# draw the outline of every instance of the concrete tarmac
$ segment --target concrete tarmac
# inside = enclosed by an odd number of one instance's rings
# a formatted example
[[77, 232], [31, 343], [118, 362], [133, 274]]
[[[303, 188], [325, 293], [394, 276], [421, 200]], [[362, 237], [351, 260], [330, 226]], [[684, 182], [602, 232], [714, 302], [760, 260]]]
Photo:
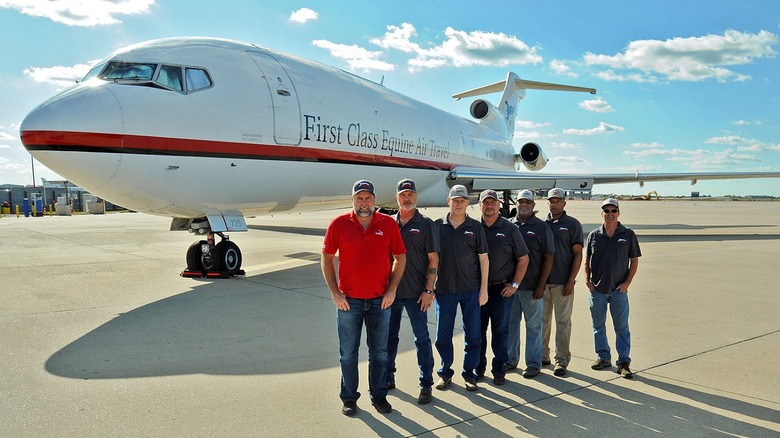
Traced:
[[[230, 235], [243, 251], [246, 277], [213, 280], [181, 278], [186, 248], [196, 239], [189, 233], [167, 231], [170, 219], [134, 213], [36, 218], [0, 218], [0, 430], [1, 437], [186, 436], [274, 437], [283, 436], [418, 436], [429, 437], [606, 436], [780, 436], [780, 303], [780, 202], [622, 201], [621, 221], [638, 233], [643, 256], [630, 291], [633, 380], [622, 379], [612, 370], [590, 370], [595, 355], [583, 274], [576, 285], [571, 362], [567, 376], [555, 378], [549, 365], [533, 380], [511, 371], [503, 387], [483, 379], [477, 393], [467, 393], [458, 372], [462, 362], [463, 334], [456, 330], [455, 380], [448, 391], [436, 391], [432, 404], [417, 406], [417, 365], [410, 325], [403, 322], [396, 388], [388, 394], [395, 411], [387, 415], [376, 413], [368, 399], [366, 349], [361, 350], [361, 410], [353, 419], [341, 415], [338, 395], [340, 378], [334, 306], [322, 278], [318, 260], [325, 228], [336, 211], [249, 218], [250, 232]], [[581, 221], [586, 233], [600, 224], [599, 201], [569, 201], [567, 212]], [[424, 209], [426, 216], [441, 217], [445, 209]], [[435, 334], [435, 312], [429, 312], [430, 333]], [[541, 199], [536, 206], [546, 214], [546, 202]], [[608, 335], [614, 351], [614, 334], [608, 324]], [[479, 217], [478, 208], [471, 207], [469, 215]]]

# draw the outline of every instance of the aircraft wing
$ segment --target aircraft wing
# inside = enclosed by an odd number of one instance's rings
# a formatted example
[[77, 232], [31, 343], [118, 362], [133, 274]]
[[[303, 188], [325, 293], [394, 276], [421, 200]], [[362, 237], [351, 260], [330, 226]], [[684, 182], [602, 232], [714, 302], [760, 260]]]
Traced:
[[547, 189], [558, 187], [567, 190], [591, 190], [594, 184], [607, 184], [637, 182], [642, 186], [645, 182], [662, 181], [690, 181], [693, 186], [699, 180], [759, 178], [780, 178], [780, 172], [723, 172], [701, 173], [651, 173], [645, 174], [638, 172], [633, 173], [599, 174], [586, 175], [582, 174], [569, 174], [521, 173], [508, 170], [500, 170], [466, 167], [457, 167], [450, 172], [448, 179], [454, 184], [463, 184], [475, 191], [480, 191], [485, 189], [504, 190], [537, 189]]

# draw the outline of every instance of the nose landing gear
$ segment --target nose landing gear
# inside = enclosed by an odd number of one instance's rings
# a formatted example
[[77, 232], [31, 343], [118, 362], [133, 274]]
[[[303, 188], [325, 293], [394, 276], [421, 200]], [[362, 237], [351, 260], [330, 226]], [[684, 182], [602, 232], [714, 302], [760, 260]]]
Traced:
[[[233, 242], [229, 240], [229, 237], [220, 232], [216, 233], [208, 233], [206, 240], [202, 240], [192, 243], [186, 253], [187, 268], [180, 274], [184, 277], [202, 277], [223, 278], [232, 277], [238, 275], [245, 275], [245, 271], [241, 269], [242, 257], [239, 247]], [[220, 242], [215, 245], [214, 240], [214, 234], [220, 236]]]

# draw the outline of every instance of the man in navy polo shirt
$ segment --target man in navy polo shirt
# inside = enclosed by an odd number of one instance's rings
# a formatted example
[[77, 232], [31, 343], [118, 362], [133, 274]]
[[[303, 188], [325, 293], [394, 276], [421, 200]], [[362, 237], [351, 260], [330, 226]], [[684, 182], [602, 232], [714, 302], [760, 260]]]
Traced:
[[489, 268], [488, 285], [488, 303], [481, 307], [481, 336], [482, 340], [480, 362], [477, 372], [478, 377], [484, 375], [487, 368], [487, 327], [491, 326], [491, 344], [493, 355], [491, 370], [494, 384], [501, 385], [505, 384], [506, 365], [508, 357], [509, 320], [513, 298], [525, 274], [529, 260], [528, 251], [518, 228], [500, 215], [500, 205], [497, 192], [493, 190], [485, 190], [480, 194], [479, 202], [482, 213], [482, 224], [484, 228], [488, 245]]
[[[327, 228], [323, 245], [321, 264], [323, 275], [337, 309], [337, 319], [341, 370], [342, 374], [340, 396], [343, 403], [342, 414], [352, 416], [358, 412], [356, 402], [359, 397], [358, 355], [363, 323], [365, 320], [369, 357], [369, 391], [372, 404], [380, 414], [392, 412], [392, 407], [386, 399], [387, 343], [391, 307], [406, 264], [405, 250], [399, 229], [392, 217], [374, 211], [375, 201], [374, 186], [370, 181], [360, 180], [354, 184], [352, 194], [353, 210], [334, 218]], [[335, 265], [335, 254], [338, 253], [338, 272]]]
[[520, 322], [525, 319], [526, 344], [525, 349], [525, 368], [521, 375], [526, 378], [532, 378], [540, 373], [542, 358], [542, 316], [544, 287], [552, 267], [555, 250], [554, 239], [551, 231], [545, 222], [535, 216], [535, 208], [534, 194], [529, 190], [524, 190], [518, 193], [517, 204], [517, 215], [511, 221], [518, 227], [529, 252], [529, 261], [527, 270], [518, 290], [515, 294], [511, 309], [509, 325], [509, 356], [507, 368], [512, 369], [518, 367], [520, 356]]
[[396, 293], [396, 298], [392, 305], [391, 310], [388, 344], [388, 357], [387, 386], [389, 390], [395, 388], [396, 355], [397, 355], [402, 314], [405, 308], [413, 332], [420, 374], [418, 404], [426, 404], [432, 400], [433, 372], [434, 360], [431, 341], [429, 336], [427, 311], [434, 302], [434, 288], [436, 283], [439, 260], [439, 237], [437, 228], [432, 220], [422, 215], [416, 208], [417, 200], [416, 184], [413, 180], [405, 179], [398, 182], [396, 199], [399, 209], [395, 218], [401, 233], [406, 250], [407, 264]]
[[548, 200], [549, 212], [546, 221], [553, 233], [555, 241], [555, 255], [552, 270], [545, 286], [542, 322], [543, 328], [543, 352], [542, 365], [551, 364], [549, 347], [552, 328], [553, 312], [555, 323], [555, 359], [554, 375], [561, 376], [565, 374], [571, 358], [570, 346], [571, 330], [571, 317], [573, 308], [575, 280], [581, 267], [584, 238], [581, 224], [576, 218], [569, 216], [565, 210], [566, 202], [566, 194], [564, 190], [559, 188], [553, 188], [548, 193]]
[[586, 284], [590, 292], [590, 310], [594, 335], [595, 350], [598, 356], [590, 368], [597, 370], [611, 367], [611, 353], [606, 333], [606, 314], [609, 307], [616, 336], [617, 364], [617, 371], [623, 378], [633, 378], [633, 373], [629, 367], [631, 361], [630, 354], [630, 334], [628, 321], [629, 313], [628, 289], [638, 269], [638, 258], [641, 254], [636, 234], [618, 221], [620, 213], [618, 200], [610, 198], [602, 203], [602, 217], [604, 221], [602, 226], [592, 231], [588, 236], [585, 247], [585, 264]]
[[464, 334], [464, 362], [461, 375], [464, 379], [466, 390], [471, 391], [478, 391], [475, 370], [479, 364], [479, 357], [481, 345], [480, 324], [480, 307], [488, 301], [487, 284], [489, 266], [487, 241], [481, 223], [467, 216], [466, 211], [469, 204], [469, 193], [464, 185], [454, 185], [450, 190], [448, 198], [449, 212], [444, 218], [438, 219], [436, 223], [439, 229], [441, 246], [439, 269], [439, 276], [436, 288], [436, 305], [437, 323], [435, 344], [441, 358], [441, 366], [437, 372], [440, 378], [435, 387], [439, 390], [446, 390], [450, 384], [454, 373], [451, 367], [454, 360], [453, 344], [452, 340], [458, 305], [461, 309]]

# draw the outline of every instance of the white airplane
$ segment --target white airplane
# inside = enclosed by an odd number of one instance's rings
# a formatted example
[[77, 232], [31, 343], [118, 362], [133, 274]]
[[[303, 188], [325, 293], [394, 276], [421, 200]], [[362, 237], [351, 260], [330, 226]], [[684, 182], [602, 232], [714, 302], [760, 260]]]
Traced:
[[209, 38], [169, 38], [140, 43], [117, 50], [94, 67], [81, 82], [42, 103], [27, 116], [20, 127], [22, 143], [37, 160], [92, 193], [131, 210], [172, 217], [171, 230], [186, 230], [205, 237], [188, 248], [186, 276], [231, 276], [243, 273], [241, 252], [225, 233], [248, 230], [243, 216], [285, 211], [342, 208], [351, 205], [349, 188], [357, 179], [368, 178], [375, 183], [378, 206], [395, 206], [395, 182], [406, 177], [417, 182], [419, 206], [443, 206], [450, 186], [463, 183], [473, 193], [489, 188], [503, 191], [508, 206], [511, 189], [591, 189], [594, 184], [605, 183], [708, 179], [780, 177], [780, 172], [762, 173], [556, 175], [520, 173], [521, 165], [534, 172], [543, 168], [548, 160], [537, 143], [525, 143], [517, 154], [512, 144], [517, 106], [527, 89], [556, 90], [596, 93], [595, 89], [522, 80], [510, 72], [505, 80], [452, 96], [457, 99], [502, 91], [498, 107], [483, 99], [476, 99], [469, 109], [476, 122], [447, 113], [345, 71], [243, 42]]

